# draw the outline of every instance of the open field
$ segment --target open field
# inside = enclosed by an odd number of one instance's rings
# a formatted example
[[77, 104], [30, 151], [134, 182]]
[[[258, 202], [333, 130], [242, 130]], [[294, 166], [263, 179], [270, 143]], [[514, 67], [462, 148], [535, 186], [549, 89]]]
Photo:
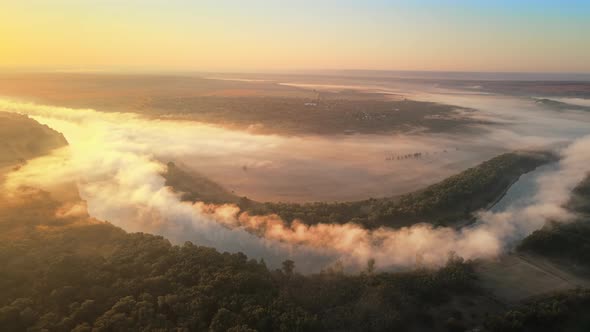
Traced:
[[422, 130], [441, 132], [465, 129], [470, 125], [483, 123], [466, 116], [467, 109], [455, 106], [409, 100], [382, 93], [371, 93], [349, 89], [334, 91], [319, 91], [288, 86], [271, 81], [238, 81], [211, 79], [189, 76], [119, 75], [92, 75], [38, 74], [20, 76], [0, 75], [0, 95], [59, 106], [78, 108], [93, 108], [101, 111], [135, 112], [147, 116], [163, 119], [190, 120], [220, 125], [232, 129], [244, 130], [257, 133], [297, 135], [320, 134], [386, 133]]

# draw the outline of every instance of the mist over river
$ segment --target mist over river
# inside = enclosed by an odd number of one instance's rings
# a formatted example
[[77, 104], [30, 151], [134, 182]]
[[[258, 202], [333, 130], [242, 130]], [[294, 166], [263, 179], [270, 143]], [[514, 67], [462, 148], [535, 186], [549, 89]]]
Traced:
[[437, 133], [416, 131], [412, 133], [383, 135], [348, 135], [283, 137], [267, 149], [202, 158], [197, 151], [182, 157], [183, 163], [213, 179], [237, 194], [261, 201], [338, 201], [397, 195], [425, 187], [504, 152], [523, 149], [551, 149], [588, 134], [590, 126], [590, 113], [577, 111], [555, 111], [544, 108], [529, 97], [518, 97], [440, 88], [436, 85], [389, 83], [373, 83], [365, 85], [340, 80], [336, 82], [302, 83], [292, 83], [310, 89], [335, 91], [352, 87], [363, 92], [389, 92], [416, 100], [436, 102], [470, 108], [463, 116], [481, 120], [482, 124], [472, 126], [471, 130]]
[[[89, 214], [97, 219], [109, 221], [131, 232], [146, 232], [163, 235], [176, 243], [190, 241], [233, 252], [240, 251], [275, 265], [286, 257], [295, 258], [301, 271], [316, 271], [336, 261], [352, 269], [361, 269], [373, 258], [378, 269], [403, 269], [415, 266], [418, 260], [430, 266], [443, 266], [451, 251], [467, 259], [496, 257], [516, 241], [542, 226], [548, 218], [567, 221], [572, 217], [562, 207], [572, 189], [588, 172], [590, 113], [566, 110], [554, 111], [541, 107], [530, 97], [515, 97], [442, 89], [435, 86], [413, 87], [395, 86], [396, 99], [401, 94], [410, 98], [439, 102], [464, 107], [459, 115], [483, 120], [465, 129], [436, 132], [417, 129], [396, 134], [308, 135], [263, 135], [192, 121], [154, 119], [137, 113], [114, 112], [53, 106], [0, 98], [0, 109], [24, 114], [64, 134], [69, 144], [68, 148], [30, 162], [9, 176], [10, 188], [33, 186], [45, 189], [59, 181], [76, 181], [81, 196], [87, 203]], [[555, 151], [563, 157], [557, 168], [544, 172], [542, 168], [523, 177], [491, 211], [480, 212], [477, 224], [459, 229], [420, 223], [398, 229], [390, 228], [367, 229], [355, 223], [308, 225], [290, 220], [285, 221], [274, 215], [250, 216], [231, 204], [209, 205], [205, 202], [187, 202], [165, 185], [163, 175], [168, 161], [174, 161], [202, 174], [238, 195], [261, 201], [323, 201], [350, 200], [396, 195], [420, 189], [504, 152], [527, 149]], [[518, 206], [519, 197], [533, 198]], [[386, 92], [388, 86], [370, 86]]]

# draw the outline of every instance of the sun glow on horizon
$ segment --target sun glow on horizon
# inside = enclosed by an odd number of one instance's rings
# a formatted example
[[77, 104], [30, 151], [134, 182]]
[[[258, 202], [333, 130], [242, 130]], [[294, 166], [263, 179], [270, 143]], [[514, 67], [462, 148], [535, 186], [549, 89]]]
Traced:
[[263, 70], [334, 69], [501, 71], [590, 72], [590, 46], [585, 31], [590, 31], [590, 5], [581, 1], [570, 1], [563, 5], [542, 1], [455, 1], [444, 4], [434, 1], [418, 1], [410, 4], [396, 1], [326, 1], [270, 2], [258, 0], [245, 2], [228, 0], [195, 2], [181, 1], [58, 1], [3, 2], [0, 14], [0, 67], [84, 70], [124, 69], [155, 70]]

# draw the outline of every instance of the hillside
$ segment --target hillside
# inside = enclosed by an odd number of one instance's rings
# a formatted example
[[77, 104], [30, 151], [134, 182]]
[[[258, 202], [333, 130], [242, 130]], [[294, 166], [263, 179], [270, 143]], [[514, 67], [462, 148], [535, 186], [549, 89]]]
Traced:
[[43, 155], [56, 148], [66, 146], [67, 142], [62, 134], [55, 131], [46, 126], [40, 124], [24, 115], [4, 112], [0, 111], [0, 166], [9, 164], [22, 163], [24, 160]]
[[180, 193], [182, 200], [195, 202], [200, 201], [217, 204], [228, 203], [238, 203], [241, 198], [229, 192], [217, 183], [198, 173], [193, 171], [189, 171], [184, 167], [178, 166], [173, 162], [167, 162], [167, 170], [164, 175], [166, 180], [166, 186], [170, 186], [176, 191]]

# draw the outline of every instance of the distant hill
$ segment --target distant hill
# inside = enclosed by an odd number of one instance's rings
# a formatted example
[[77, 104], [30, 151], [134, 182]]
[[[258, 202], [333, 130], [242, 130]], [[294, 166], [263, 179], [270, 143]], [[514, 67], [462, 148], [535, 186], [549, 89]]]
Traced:
[[0, 165], [18, 163], [34, 157], [43, 155], [56, 148], [66, 146], [67, 142], [63, 135], [44, 125], [42, 125], [26, 116], [18, 114], [3, 112], [0, 109]]

